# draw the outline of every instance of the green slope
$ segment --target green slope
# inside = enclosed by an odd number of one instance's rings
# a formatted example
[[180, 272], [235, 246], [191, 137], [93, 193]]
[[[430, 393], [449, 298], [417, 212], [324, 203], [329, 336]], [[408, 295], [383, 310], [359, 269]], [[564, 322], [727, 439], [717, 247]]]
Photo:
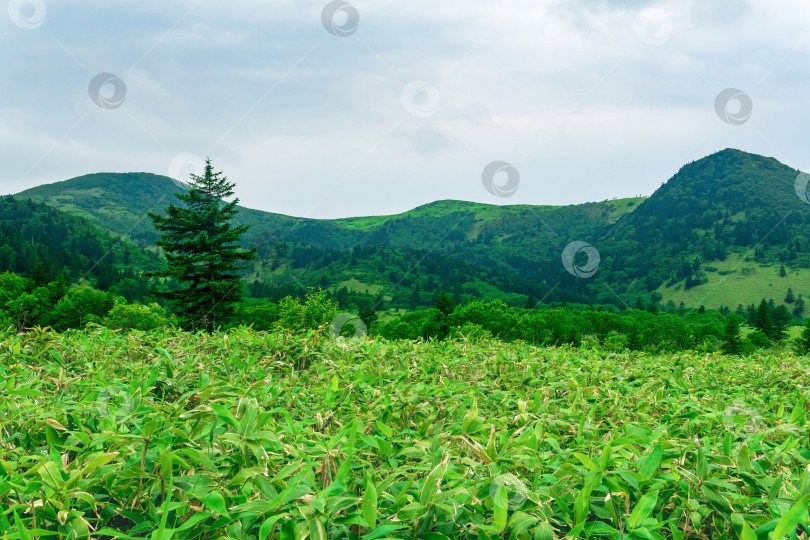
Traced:
[[[724, 261], [715, 261], [703, 266], [707, 282], [686, 290], [683, 281], [670, 286], [662, 285], [657, 291], [662, 294], [663, 302], [671, 300], [677, 304], [683, 301], [685, 305], [697, 307], [701, 305], [713, 309], [725, 306], [735, 309], [740, 303], [744, 304], [757, 303], [761, 299], [773, 299], [777, 305], [782, 304], [792, 311], [795, 305], [784, 301], [789, 288], [793, 291], [795, 297], [801, 294], [804, 299], [810, 298], [810, 269], [806, 268], [789, 269], [784, 277], [779, 276], [780, 264], [764, 264], [756, 262], [752, 257], [745, 258], [739, 254], [732, 254]], [[741, 292], [744, 292], [747, 303], [741, 301]]]
[[[300, 290], [302, 286], [320, 284], [335, 291], [344, 286], [350, 291], [374, 291], [398, 305], [428, 305], [440, 289], [454, 290], [459, 299], [499, 297], [514, 302], [525, 302], [527, 296], [543, 297], [555, 287], [544, 278], [544, 265], [559, 261], [561, 251], [571, 239], [594, 238], [644, 199], [627, 199], [571, 206], [492, 205], [448, 200], [431, 203], [397, 215], [360, 217], [330, 220], [304, 219], [240, 207], [238, 221], [251, 227], [245, 239], [247, 245], [259, 247], [259, 259], [246, 278]], [[148, 248], [157, 237], [144, 212], [164, 208], [184, 186], [170, 178], [144, 173], [99, 173], [30, 189], [18, 194], [89, 219], [102, 228]], [[564, 290], [555, 290], [549, 300], [564, 298]], [[373, 250], [357, 255], [357, 248], [374, 246]]]
[[[501, 297], [516, 304], [530, 296], [547, 299], [620, 304], [659, 298], [692, 304], [702, 299], [705, 306], [748, 304], [764, 297], [780, 301], [784, 291], [760, 283], [764, 272], [720, 278], [719, 274], [745, 254], [756, 264], [785, 265], [793, 271], [794, 292], [810, 292], [806, 268], [810, 268], [810, 206], [799, 200], [793, 187], [798, 171], [769, 158], [728, 149], [686, 165], [648, 199], [625, 199], [568, 206], [515, 205], [501, 206], [450, 200], [434, 202], [400, 214], [327, 220], [297, 218], [242, 207], [238, 220], [252, 228], [245, 237], [246, 245], [259, 247], [259, 259], [246, 278], [297, 291], [311, 284], [389, 298], [397, 307], [428, 304], [440, 288], [450, 290], [460, 299]], [[151, 247], [156, 237], [144, 213], [165, 207], [183, 185], [166, 177], [144, 173], [99, 173], [34, 188], [18, 194], [92, 220], [107, 231]], [[602, 262], [595, 279], [576, 279], [563, 269], [560, 259], [563, 247], [576, 240], [589, 242], [599, 250]]]
[[[784, 264], [793, 269], [810, 267], [810, 206], [797, 197], [794, 186], [798, 171], [773, 159], [728, 149], [684, 166], [677, 174], [617, 225], [616, 230], [598, 243], [603, 259], [598, 276], [590, 286], [591, 294], [598, 294], [599, 287], [609, 286], [628, 302], [656, 291], [671, 299], [682, 299], [688, 304], [703, 297], [706, 305], [736, 305], [758, 301], [766, 290], [762, 287], [760, 274], [739, 275], [733, 280], [722, 280], [709, 271], [711, 267], [729, 269], [738, 257], [744, 256], [759, 264]], [[799, 272], [796, 285], [802, 290], [810, 290], [806, 272]], [[779, 301], [783, 290], [764, 297]], [[678, 287], [689, 294], [674, 294]]]

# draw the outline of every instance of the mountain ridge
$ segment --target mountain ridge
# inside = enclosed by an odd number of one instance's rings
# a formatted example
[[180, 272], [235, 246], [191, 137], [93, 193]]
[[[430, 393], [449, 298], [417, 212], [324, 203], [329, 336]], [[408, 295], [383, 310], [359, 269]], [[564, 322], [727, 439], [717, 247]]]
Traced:
[[[631, 302], [638, 298], [666, 301], [678, 297], [673, 287], [683, 291], [708, 284], [707, 269], [729, 257], [745, 257], [767, 264], [783, 263], [798, 269], [810, 267], [810, 207], [796, 197], [792, 184], [798, 172], [774, 159], [727, 148], [687, 164], [649, 197], [619, 199], [570, 205], [498, 205], [449, 199], [430, 202], [399, 214], [360, 216], [330, 219], [302, 218], [241, 207], [238, 222], [251, 226], [244, 243], [260, 248], [260, 258], [245, 279], [271, 284], [292, 282], [317, 283], [333, 291], [358, 283], [366, 290], [382, 290], [396, 305], [424, 305], [441, 288], [451, 290], [460, 301], [474, 297], [499, 297], [514, 303], [537, 296], [548, 300], [587, 299], [600, 303]], [[149, 173], [97, 173], [25, 190], [16, 196], [32, 199], [90, 219], [106, 231], [148, 248], [157, 238], [144, 212], [167, 206], [173, 193], [186, 188], [176, 180]], [[603, 259], [594, 280], [580, 280], [567, 273], [559, 261], [564, 247], [574, 241], [585, 241], [597, 247]], [[413, 272], [427, 272], [413, 279], [406, 263], [408, 257], [427, 260], [428, 256], [442, 259], [432, 265], [465, 264], [465, 278], [442, 270], [415, 268]], [[499, 283], [497, 294], [477, 281], [484, 279]]]

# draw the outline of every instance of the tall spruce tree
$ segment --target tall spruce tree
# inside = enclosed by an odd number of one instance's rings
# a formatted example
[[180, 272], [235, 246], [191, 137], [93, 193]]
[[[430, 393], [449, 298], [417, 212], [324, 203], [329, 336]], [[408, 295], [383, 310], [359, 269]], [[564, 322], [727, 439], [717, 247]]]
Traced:
[[191, 174], [190, 190], [175, 195], [184, 205], [169, 204], [165, 216], [147, 213], [162, 236], [157, 243], [165, 252], [169, 267], [164, 271], [151, 273], [150, 276], [173, 279], [179, 284], [179, 290], [153, 291], [156, 295], [167, 299], [185, 327], [192, 329], [214, 330], [232, 319], [237, 304], [242, 301], [242, 287], [238, 272], [248, 266], [246, 262], [254, 259], [256, 250], [242, 250], [239, 237], [248, 230], [248, 226], [233, 226], [233, 219], [237, 212], [238, 198], [228, 203], [223, 200], [233, 195], [235, 184], [228, 181], [222, 172], [215, 172], [209, 158], [207, 159], [203, 176]]

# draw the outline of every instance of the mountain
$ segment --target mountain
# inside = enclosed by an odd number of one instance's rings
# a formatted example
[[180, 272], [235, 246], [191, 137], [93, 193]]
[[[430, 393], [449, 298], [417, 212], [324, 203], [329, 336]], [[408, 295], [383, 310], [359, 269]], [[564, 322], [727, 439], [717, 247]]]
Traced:
[[[535, 300], [634, 304], [651, 300], [709, 307], [747, 305], [763, 297], [781, 301], [789, 286], [797, 294], [810, 295], [810, 207], [797, 197], [793, 185], [799, 172], [770, 158], [728, 149], [686, 165], [649, 198], [624, 199], [568, 206], [492, 205], [449, 200], [431, 203], [397, 215], [323, 220], [299, 218], [240, 207], [238, 221], [251, 227], [244, 239], [248, 247], [259, 247], [259, 259], [245, 278], [253, 295], [274, 297], [321, 285], [351, 305], [382, 298], [388, 306], [397, 308], [430, 305], [442, 288], [453, 293], [458, 301], [501, 298], [511, 304], [525, 305]], [[145, 173], [98, 173], [29, 189], [19, 195], [85, 218], [111, 234], [151, 249], [157, 236], [144, 212], [163, 209], [185, 185], [166, 177]], [[587, 241], [599, 251], [602, 262], [594, 279], [573, 278], [561, 265], [562, 250], [573, 241]], [[785, 276], [774, 282], [783, 264]]]
[[[251, 226], [244, 238], [247, 247], [259, 247], [259, 258], [245, 280], [260, 282], [251, 289], [255, 295], [272, 297], [299, 292], [307, 285], [321, 285], [335, 293], [344, 287], [354, 302], [378, 296], [397, 308], [430, 305], [441, 289], [452, 291], [461, 302], [466, 298], [501, 299], [525, 305], [527, 297], [547, 297], [547, 301], [564, 299], [545, 279], [543, 267], [560, 260], [560, 254], [570, 235], [590, 236], [607, 229], [642, 200], [638, 198], [570, 206], [498, 206], [458, 201], [438, 201], [398, 215], [321, 220], [292, 217], [240, 207], [237, 222]], [[150, 249], [158, 236], [144, 213], [163, 209], [185, 185], [166, 177], [144, 173], [97, 173], [21, 191], [17, 196], [50, 205], [86, 219], [107, 232]]]
[[[810, 293], [810, 207], [796, 195], [795, 183], [800, 172], [774, 159], [728, 149], [686, 165], [615, 228], [613, 232], [598, 243], [604, 255], [598, 277], [590, 287], [612, 284], [618, 293], [630, 295], [653, 293], [665, 299], [682, 300], [695, 307], [701, 303], [712, 306], [723, 304], [732, 307], [765, 298], [781, 301], [790, 286], [797, 293]], [[774, 280], [783, 264], [789, 269], [783, 278]]]

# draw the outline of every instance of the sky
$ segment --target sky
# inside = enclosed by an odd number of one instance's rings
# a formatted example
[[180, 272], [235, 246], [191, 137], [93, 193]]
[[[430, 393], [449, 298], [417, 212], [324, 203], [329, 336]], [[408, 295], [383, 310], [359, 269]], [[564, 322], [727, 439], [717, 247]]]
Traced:
[[186, 180], [206, 156], [234, 182], [243, 206], [296, 216], [327, 218], [398, 213], [435, 200], [454, 199], [497, 204], [571, 204], [650, 194], [685, 164], [728, 147], [774, 157], [802, 171], [809, 169], [810, 66], [810, 3], [805, 0], [499, 0], [370, 0], [250, 0], [98, 1], [10, 0], [7, 16], [0, 12], [0, 194], [96, 172], [152, 172]]

